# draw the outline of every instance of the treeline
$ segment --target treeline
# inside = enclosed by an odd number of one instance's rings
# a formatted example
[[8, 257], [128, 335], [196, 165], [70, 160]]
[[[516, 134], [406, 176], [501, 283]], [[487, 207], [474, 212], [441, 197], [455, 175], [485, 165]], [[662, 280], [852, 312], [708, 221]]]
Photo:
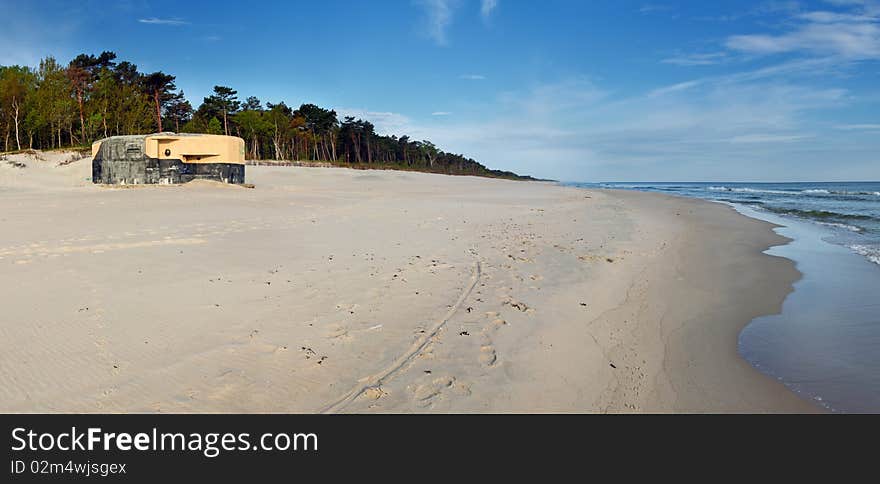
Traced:
[[64, 66], [51, 57], [44, 58], [36, 69], [19, 66], [0, 66], [0, 131], [3, 137], [3, 150], [48, 149], [89, 145], [96, 140], [114, 135], [141, 134], [163, 131], [236, 135], [246, 140], [246, 158], [253, 160], [313, 160], [366, 168], [387, 167], [442, 173], [514, 178], [525, 178], [510, 172], [489, 169], [470, 158], [442, 151], [429, 141], [376, 134], [374, 125], [368, 121], [347, 116], [340, 120], [336, 112], [311, 104], [304, 104], [295, 109], [282, 102], [264, 104], [255, 96], [240, 99], [236, 90], [225, 86], [215, 86], [212, 93], [195, 109], [175, 83], [175, 77], [162, 72], [140, 73], [135, 64], [125, 61], [117, 62], [115, 52], [102, 52], [99, 56], [81, 54]]

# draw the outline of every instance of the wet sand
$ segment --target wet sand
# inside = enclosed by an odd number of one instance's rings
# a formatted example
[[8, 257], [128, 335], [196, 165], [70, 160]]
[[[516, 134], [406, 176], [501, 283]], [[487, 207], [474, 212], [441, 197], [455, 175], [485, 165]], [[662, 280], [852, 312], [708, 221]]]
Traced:
[[123, 189], [92, 186], [88, 159], [57, 167], [62, 155], [43, 154], [44, 161], [14, 154], [27, 167], [0, 165], [0, 410], [15, 412], [806, 412], [817, 409], [753, 368], [737, 354], [737, 333], [755, 316], [777, 312], [799, 274], [790, 261], [761, 253], [784, 240], [770, 226], [717, 204], [636, 192], [588, 191], [549, 184], [385, 171], [281, 167], [247, 167], [247, 180], [254, 189], [204, 183]]
[[852, 413], [880, 413], [880, 355], [877, 351], [880, 304], [876, 296], [880, 291], [880, 272], [875, 264], [845, 247], [827, 242], [835, 234], [810, 222], [788, 219], [745, 207], [737, 207], [741, 212], [753, 217], [784, 225], [778, 232], [793, 239], [792, 243], [772, 248], [769, 253], [796, 261], [798, 269], [805, 275], [795, 284], [796, 290], [785, 302], [782, 313], [757, 318], [740, 335], [738, 352], [763, 372], [781, 380], [794, 391], [830, 411]]

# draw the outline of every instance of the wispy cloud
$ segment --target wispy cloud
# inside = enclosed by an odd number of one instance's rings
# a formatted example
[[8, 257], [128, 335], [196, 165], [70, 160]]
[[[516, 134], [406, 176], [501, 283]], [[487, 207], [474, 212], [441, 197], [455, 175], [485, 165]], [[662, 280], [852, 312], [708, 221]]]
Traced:
[[728, 57], [726, 53], [722, 52], [716, 52], [714, 53], [707, 53], [687, 54], [679, 55], [661, 60], [662, 63], [684, 66], [702, 66], [719, 64], [727, 60]]
[[144, 18], [138, 19], [138, 22], [146, 24], [158, 25], [177, 26], [187, 25], [191, 23], [180, 18], [165, 18], [151, 17], [149, 18]]
[[[449, 45], [448, 31], [459, 8], [465, 0], [413, 0], [413, 2], [423, 10], [424, 18], [424, 35], [433, 40], [436, 45], [443, 46]], [[501, 0], [479, 0], [480, 14], [484, 22], [488, 25], [490, 19], [499, 6]]]
[[639, 9], [639, 13], [646, 14], [654, 13], [659, 12], [664, 12], [673, 10], [673, 7], [671, 5], [653, 4], [643, 4]]
[[465, 80], [486, 80], [486, 76], [485, 75], [477, 74], [463, 74], [459, 76], [459, 78]]
[[795, 0], [772, 0], [761, 2], [746, 10], [719, 15], [699, 16], [694, 18], [694, 20], [707, 21], [728, 22], [732, 22], [748, 18], [755, 18], [781, 14], [786, 15], [796, 14], [802, 10], [802, 6], [800, 2]]
[[494, 10], [498, 7], [498, 0], [481, 0], [481, 7], [480, 11], [482, 16], [484, 20], [488, 19], [492, 14]]
[[437, 111], [430, 114], [433, 116], [449, 116], [453, 114], [451, 112], [443, 111]]
[[880, 59], [880, 25], [871, 7], [873, 2], [862, 2], [851, 0], [831, 0], [838, 5], [858, 5], [856, 9], [845, 12], [811, 11], [798, 14], [792, 18], [792, 27], [786, 32], [779, 34], [754, 34], [736, 35], [728, 37], [725, 44], [728, 49], [752, 55], [768, 55], [794, 53], [837, 56], [847, 59], [863, 60], [868, 59]]
[[500, 94], [493, 103], [456, 115], [456, 123], [411, 122], [406, 128], [417, 137], [431, 139], [448, 150], [467, 153], [493, 167], [503, 167], [542, 176], [572, 180], [594, 180], [633, 179], [653, 180], [698, 179], [733, 180], [743, 177], [742, 173], [782, 179], [791, 165], [773, 164], [776, 159], [791, 157], [820, 157], [840, 148], [838, 139], [812, 117], [823, 109], [839, 109], [851, 102], [847, 90], [814, 87], [757, 75], [731, 75], [692, 80], [640, 94], [622, 96], [604, 88], [586, 77], [577, 77]]
[[360, 108], [343, 108], [335, 108], [340, 118], [348, 116], [369, 121], [374, 124], [377, 133], [385, 135], [400, 135], [405, 134], [412, 135], [417, 131], [412, 120], [407, 116], [400, 113], [381, 111], [376, 111]]
[[455, 10], [458, 5], [458, 0], [417, 0], [417, 3], [424, 9], [426, 17], [426, 35], [433, 40], [436, 44], [441, 46], [448, 45], [447, 30], [452, 22]]
[[648, 97], [653, 98], [691, 89], [703, 84], [705, 81], [701, 79], [686, 81], [667, 86], [656, 88], [648, 93]]

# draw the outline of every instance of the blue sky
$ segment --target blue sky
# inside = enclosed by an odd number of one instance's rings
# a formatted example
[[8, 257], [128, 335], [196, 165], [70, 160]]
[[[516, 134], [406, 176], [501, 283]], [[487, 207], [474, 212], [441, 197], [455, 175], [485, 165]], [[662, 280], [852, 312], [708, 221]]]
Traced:
[[265, 101], [311, 102], [372, 120], [380, 131], [433, 140], [445, 150], [464, 153], [492, 167], [570, 181], [689, 181], [880, 180], [880, 0], [752, 1], [598, 1], [456, 0], [228, 2], [105, 1], [0, 1], [0, 10], [11, 19], [0, 32], [0, 64], [36, 64], [42, 56], [53, 55], [65, 62], [79, 53], [113, 50], [145, 71], [162, 70], [177, 76], [177, 84], [196, 106], [215, 84], [224, 84]]

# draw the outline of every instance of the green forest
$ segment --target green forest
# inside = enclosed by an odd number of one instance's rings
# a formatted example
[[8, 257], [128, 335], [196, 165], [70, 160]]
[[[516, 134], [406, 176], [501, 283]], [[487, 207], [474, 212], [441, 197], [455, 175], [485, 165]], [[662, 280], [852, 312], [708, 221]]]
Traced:
[[116, 53], [104, 51], [99, 55], [80, 54], [64, 66], [51, 56], [41, 60], [38, 67], [0, 66], [0, 128], [3, 151], [86, 147], [96, 140], [115, 135], [142, 134], [164, 131], [234, 135], [243, 138], [246, 144], [246, 158], [250, 160], [298, 160], [317, 161], [359, 168], [390, 168], [452, 174], [524, 179], [512, 172], [491, 170], [466, 156], [444, 152], [429, 141], [377, 134], [374, 125], [368, 121], [351, 117], [340, 119], [335, 111], [310, 104], [303, 104], [297, 108], [289, 107], [284, 101], [264, 103], [255, 96], [241, 97], [233, 87], [217, 85], [196, 109], [175, 84], [176, 77], [163, 72], [141, 73], [135, 64], [117, 60]]

